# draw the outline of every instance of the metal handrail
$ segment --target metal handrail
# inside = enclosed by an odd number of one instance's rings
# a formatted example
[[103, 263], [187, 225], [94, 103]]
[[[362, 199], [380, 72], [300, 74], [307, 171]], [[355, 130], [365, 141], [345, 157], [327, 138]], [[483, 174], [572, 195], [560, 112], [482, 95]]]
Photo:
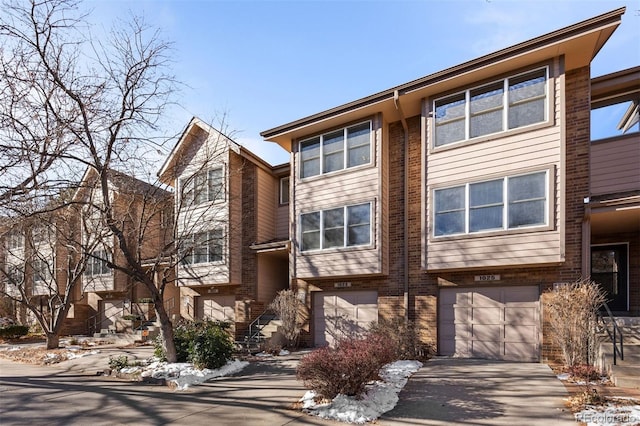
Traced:
[[[101, 312], [99, 312], [94, 315], [88, 318], [87, 321], [87, 326], [91, 331], [91, 322], [93, 319], [93, 332], [95, 333], [96, 331], [100, 329], [97, 327], [98, 323], [99, 322], [95, 320], [101, 315]], [[119, 311], [115, 312], [107, 317], [103, 318], [105, 319], [100, 319], [99, 323], [101, 327], [104, 320], [108, 320], [117, 315], [121, 313], [123, 317], [125, 314], [125, 308], [123, 305], [122, 312]]]
[[[273, 319], [270, 319], [263, 324], [261, 324], [261, 320], [264, 315], [268, 314], [276, 316], [271, 310], [267, 309], [260, 314], [256, 319], [249, 324], [248, 331], [249, 336], [245, 337], [245, 341], [249, 341], [255, 339], [256, 339], [258, 343], [260, 342], [262, 337], [261, 332], [263, 329]], [[253, 332], [254, 327], [258, 328]]]
[[[624, 360], [624, 337], [622, 331], [618, 325], [617, 326], [616, 320], [606, 302], [604, 302], [603, 305], [610, 320], [613, 325], [613, 334], [609, 329], [601, 312], [598, 310], [598, 318], [601, 320], [608, 335], [613, 344], [613, 365], [617, 365], [617, 355], [619, 354], [621, 362]], [[620, 347], [618, 350], [618, 342], [617, 337], [619, 334], [619, 339]]]

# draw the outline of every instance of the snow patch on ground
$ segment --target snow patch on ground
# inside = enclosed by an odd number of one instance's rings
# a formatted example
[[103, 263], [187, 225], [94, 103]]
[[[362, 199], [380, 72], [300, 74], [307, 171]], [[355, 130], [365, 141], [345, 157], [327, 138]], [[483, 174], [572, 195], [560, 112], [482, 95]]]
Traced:
[[198, 369], [189, 363], [168, 363], [155, 360], [147, 366], [137, 366], [125, 368], [120, 370], [121, 373], [130, 374], [140, 373], [141, 377], [151, 377], [157, 379], [163, 379], [176, 384], [176, 390], [183, 390], [187, 389], [191, 386], [200, 384], [206, 381], [214, 378], [232, 375], [244, 369], [250, 362], [236, 360], [228, 363], [224, 366], [218, 369]]
[[587, 424], [587, 426], [634, 426], [640, 424], [640, 405], [623, 405], [613, 402], [601, 407], [591, 406], [587, 406], [586, 409], [575, 414], [576, 420]]
[[367, 385], [367, 390], [361, 399], [343, 395], [338, 395], [329, 403], [316, 403], [314, 399], [316, 395], [314, 391], [309, 391], [300, 399], [306, 412], [322, 418], [336, 420], [344, 422], [361, 424], [375, 420], [384, 413], [394, 408], [398, 401], [398, 395], [412, 374], [422, 367], [422, 363], [418, 361], [408, 361], [404, 360], [388, 364], [380, 370], [380, 376], [382, 380], [373, 382]]

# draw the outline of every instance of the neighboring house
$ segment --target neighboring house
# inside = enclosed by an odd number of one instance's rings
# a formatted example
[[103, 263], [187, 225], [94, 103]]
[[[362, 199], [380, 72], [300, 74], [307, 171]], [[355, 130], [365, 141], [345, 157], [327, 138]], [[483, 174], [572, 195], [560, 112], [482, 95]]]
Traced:
[[175, 200], [176, 239], [181, 260], [176, 273], [180, 294], [180, 310], [183, 317], [190, 319], [207, 319], [230, 321], [238, 337], [254, 319], [263, 313], [278, 291], [289, 287], [289, 266], [288, 262], [289, 234], [288, 206], [289, 200], [289, 165], [271, 166], [220, 132], [197, 118], [192, 118], [159, 173], [160, 181], [174, 188]]
[[[601, 195], [595, 187], [595, 155], [602, 155], [598, 145], [626, 143], [637, 160], [638, 134], [590, 145], [590, 62], [621, 22], [622, 8], [332, 109], [260, 133], [291, 152], [291, 285], [306, 302], [311, 314], [303, 338], [312, 345], [328, 344], [347, 333], [359, 332], [378, 319], [406, 318], [416, 322], [425, 341], [436, 341], [439, 354], [533, 361], [552, 356], [541, 314], [541, 294], [559, 283], [569, 282], [590, 274], [589, 209], [595, 257], [600, 244], [616, 244], [637, 255], [632, 263], [631, 304], [623, 312], [638, 312], [638, 168], [633, 169], [627, 186], [610, 185], [616, 178], [607, 178]], [[624, 218], [628, 226], [615, 230], [612, 225]], [[607, 86], [596, 79], [593, 87]], [[602, 89], [603, 103], [609, 93]]]
[[589, 199], [585, 200], [584, 241], [591, 241], [591, 256], [584, 256], [585, 269], [591, 271], [591, 278], [603, 284], [609, 296], [609, 307], [616, 313], [640, 316], [640, 122], [640, 66], [595, 78], [591, 82], [592, 129], [598, 129], [592, 132], [590, 150], [590, 188]]
[[62, 326], [62, 333], [77, 334], [86, 332], [86, 318], [88, 310], [81, 302], [82, 297], [79, 285], [72, 289], [72, 283], [74, 279], [73, 263], [70, 259], [74, 256], [72, 248], [73, 242], [69, 240], [74, 232], [73, 228], [77, 220], [72, 205], [19, 220], [7, 220], [0, 239], [1, 254], [0, 269], [3, 283], [2, 292], [11, 301], [12, 315], [23, 324], [35, 324], [33, 313], [20, 302], [26, 302], [37, 310], [47, 321], [51, 321], [51, 309], [59, 305], [67, 292], [71, 306]]
[[[117, 238], [109, 230], [100, 211], [105, 206], [96, 169], [88, 168], [75, 195], [75, 200], [82, 205], [81, 240], [80, 246], [88, 257], [83, 277], [84, 303], [90, 306], [93, 313], [87, 320], [89, 332], [94, 333], [102, 330], [123, 331], [139, 325], [131, 319], [138, 318], [140, 322], [155, 320], [155, 312], [150, 300], [151, 293], [141, 282], [135, 282], [127, 273], [109, 265], [128, 267], [121, 250], [114, 249], [118, 244]], [[107, 177], [114, 218], [120, 223], [119, 227], [125, 231], [125, 238], [132, 247], [137, 247], [136, 260], [153, 266], [149, 273], [164, 274], [161, 263], [166, 245], [172, 246], [173, 241], [171, 217], [173, 197], [170, 192], [115, 170], [108, 170]], [[164, 294], [165, 308], [173, 319], [179, 318], [178, 291], [174, 284], [170, 282]], [[167, 265], [168, 274], [172, 275], [171, 268]]]

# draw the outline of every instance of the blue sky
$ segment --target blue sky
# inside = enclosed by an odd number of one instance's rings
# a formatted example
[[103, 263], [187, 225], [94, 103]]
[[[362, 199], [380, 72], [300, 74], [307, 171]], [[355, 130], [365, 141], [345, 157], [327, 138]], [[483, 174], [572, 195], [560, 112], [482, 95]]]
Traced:
[[234, 139], [272, 164], [288, 162], [288, 154], [275, 144], [263, 141], [259, 132], [375, 93], [615, 9], [623, 6], [627, 8], [621, 25], [592, 63], [592, 76], [598, 76], [640, 64], [640, 0], [601, 0], [509, 1], [505, 0], [375, 1], [264, 1], [162, 0], [110, 1], [94, 0], [87, 3], [93, 10], [92, 20], [97, 27], [110, 27], [114, 19], [128, 17], [130, 12], [144, 16], [148, 24], [161, 28], [163, 38], [174, 43], [174, 73], [186, 86], [178, 98], [180, 106], [171, 110], [165, 125], [168, 132], [179, 133], [194, 115], [219, 128], [223, 116], [225, 126]]

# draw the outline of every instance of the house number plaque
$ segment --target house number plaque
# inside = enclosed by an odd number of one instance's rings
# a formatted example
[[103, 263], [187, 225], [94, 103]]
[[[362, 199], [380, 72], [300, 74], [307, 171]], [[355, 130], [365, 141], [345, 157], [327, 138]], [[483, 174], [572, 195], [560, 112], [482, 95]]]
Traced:
[[479, 282], [499, 281], [500, 281], [500, 275], [477, 275], [475, 276], [474, 277], [474, 281]]
[[351, 282], [338, 282], [334, 283], [334, 288], [346, 288], [351, 287]]

